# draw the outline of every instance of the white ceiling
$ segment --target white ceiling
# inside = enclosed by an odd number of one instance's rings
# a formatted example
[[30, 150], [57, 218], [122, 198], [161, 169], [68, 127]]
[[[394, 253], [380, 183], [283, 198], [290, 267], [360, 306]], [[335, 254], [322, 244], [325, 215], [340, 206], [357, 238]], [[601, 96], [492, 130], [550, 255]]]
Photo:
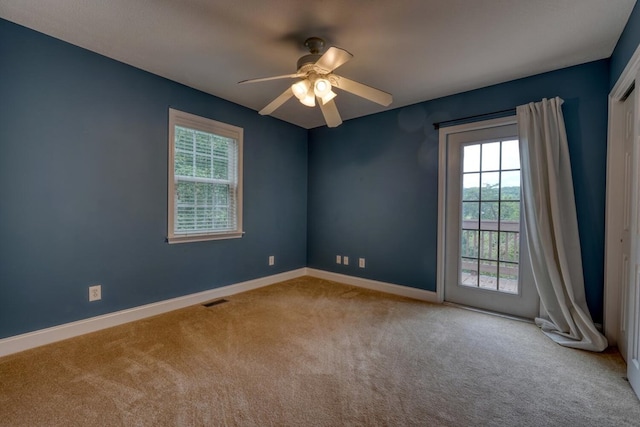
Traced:
[[[355, 56], [351, 61], [338, 69], [336, 73], [391, 93], [395, 101], [386, 108], [344, 92], [339, 93], [335, 101], [344, 120], [590, 61], [609, 57], [637, 0], [227, 0], [0, 0], [0, 17], [258, 111], [286, 89], [292, 80], [281, 80], [245, 85], [236, 84], [241, 80], [296, 72], [296, 60], [307, 52], [302, 43], [310, 36], [321, 36], [331, 45], [344, 48]], [[294, 97], [272, 115], [305, 128], [325, 125], [319, 108], [304, 107]]]

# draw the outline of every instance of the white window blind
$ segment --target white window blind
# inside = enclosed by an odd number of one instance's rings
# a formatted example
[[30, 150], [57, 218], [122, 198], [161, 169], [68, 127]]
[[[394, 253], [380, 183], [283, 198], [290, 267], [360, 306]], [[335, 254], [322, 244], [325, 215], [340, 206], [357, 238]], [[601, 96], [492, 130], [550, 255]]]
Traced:
[[170, 108], [169, 115], [169, 212], [168, 239], [169, 243], [242, 237], [242, 128], [229, 125], [176, 110]]

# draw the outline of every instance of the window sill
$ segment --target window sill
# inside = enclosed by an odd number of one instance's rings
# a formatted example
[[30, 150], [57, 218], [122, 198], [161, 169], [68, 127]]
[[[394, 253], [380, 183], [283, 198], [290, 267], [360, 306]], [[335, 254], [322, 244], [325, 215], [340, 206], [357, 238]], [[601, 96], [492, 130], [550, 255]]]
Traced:
[[184, 243], [196, 242], [216, 240], [220, 240], [242, 238], [245, 232], [234, 232], [232, 233], [210, 234], [193, 235], [173, 236], [167, 237], [167, 243], [171, 244]]

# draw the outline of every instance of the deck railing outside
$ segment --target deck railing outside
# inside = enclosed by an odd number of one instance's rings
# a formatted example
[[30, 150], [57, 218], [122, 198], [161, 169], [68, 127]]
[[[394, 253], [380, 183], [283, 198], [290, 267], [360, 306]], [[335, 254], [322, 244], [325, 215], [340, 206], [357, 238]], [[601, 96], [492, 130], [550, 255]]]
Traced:
[[461, 233], [461, 281], [463, 285], [497, 290], [512, 293], [517, 293], [519, 252], [520, 221], [472, 220], [463, 220]]

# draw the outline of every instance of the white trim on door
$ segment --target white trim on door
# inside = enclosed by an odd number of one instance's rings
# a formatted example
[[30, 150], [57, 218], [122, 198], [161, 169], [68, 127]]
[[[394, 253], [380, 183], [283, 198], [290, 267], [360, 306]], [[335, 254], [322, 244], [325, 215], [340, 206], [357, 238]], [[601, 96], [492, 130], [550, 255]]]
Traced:
[[[620, 328], [620, 314], [622, 274], [620, 263], [622, 252], [621, 241], [623, 222], [618, 218], [624, 206], [624, 188], [619, 184], [623, 181], [624, 169], [624, 134], [625, 120], [623, 100], [635, 82], [636, 76], [640, 70], [640, 45], [634, 53], [609, 95], [609, 102], [607, 158], [606, 199], [605, 230], [604, 303], [603, 329], [610, 345], [616, 345], [618, 341], [618, 332]], [[636, 108], [640, 107], [636, 102]]]
[[[462, 163], [461, 150], [465, 147], [488, 141], [504, 141], [517, 139], [517, 119], [515, 115], [507, 117], [440, 128], [439, 158], [440, 162], [439, 177], [438, 258], [438, 282], [437, 286], [439, 299], [460, 304], [470, 305], [488, 310], [529, 318], [534, 318], [539, 312], [539, 300], [534, 284], [525, 244], [520, 247], [519, 273], [518, 290], [517, 294], [505, 293], [460, 285], [460, 238], [461, 216], [460, 195]], [[519, 241], [523, 244], [524, 233]]]
[[[447, 143], [449, 134], [454, 132], [452, 129], [445, 128], [441, 128], [439, 134], [438, 195], [438, 224], [437, 247], [437, 267], [436, 290], [437, 298], [438, 302], [444, 302], [446, 259], [445, 253], [446, 247], [446, 238], [445, 234], [446, 218], [447, 160]], [[468, 123], [455, 126], [455, 132], [469, 131], [478, 130], [489, 128], [499, 125], [505, 125], [517, 123], [515, 116], [512, 121], [501, 118]]]
[[[632, 56], [609, 96], [608, 148], [607, 165], [607, 195], [605, 239], [605, 296], [604, 311], [605, 333], [610, 343], [621, 343], [627, 365], [627, 375], [630, 385], [640, 398], [640, 166], [640, 90], [640, 45]], [[636, 88], [630, 96], [634, 96], [635, 108], [632, 125], [633, 151], [631, 165], [632, 189], [630, 198], [631, 214], [630, 266], [628, 271], [620, 271], [619, 261], [623, 253], [621, 238], [623, 229], [619, 208], [624, 207], [629, 197], [619, 188], [621, 183], [618, 169], [624, 170], [624, 148], [626, 119], [624, 100], [634, 86]], [[623, 311], [624, 303], [627, 315], [622, 320], [620, 315]], [[621, 297], [626, 289], [628, 301]], [[629, 280], [623, 280], [625, 273]]]

